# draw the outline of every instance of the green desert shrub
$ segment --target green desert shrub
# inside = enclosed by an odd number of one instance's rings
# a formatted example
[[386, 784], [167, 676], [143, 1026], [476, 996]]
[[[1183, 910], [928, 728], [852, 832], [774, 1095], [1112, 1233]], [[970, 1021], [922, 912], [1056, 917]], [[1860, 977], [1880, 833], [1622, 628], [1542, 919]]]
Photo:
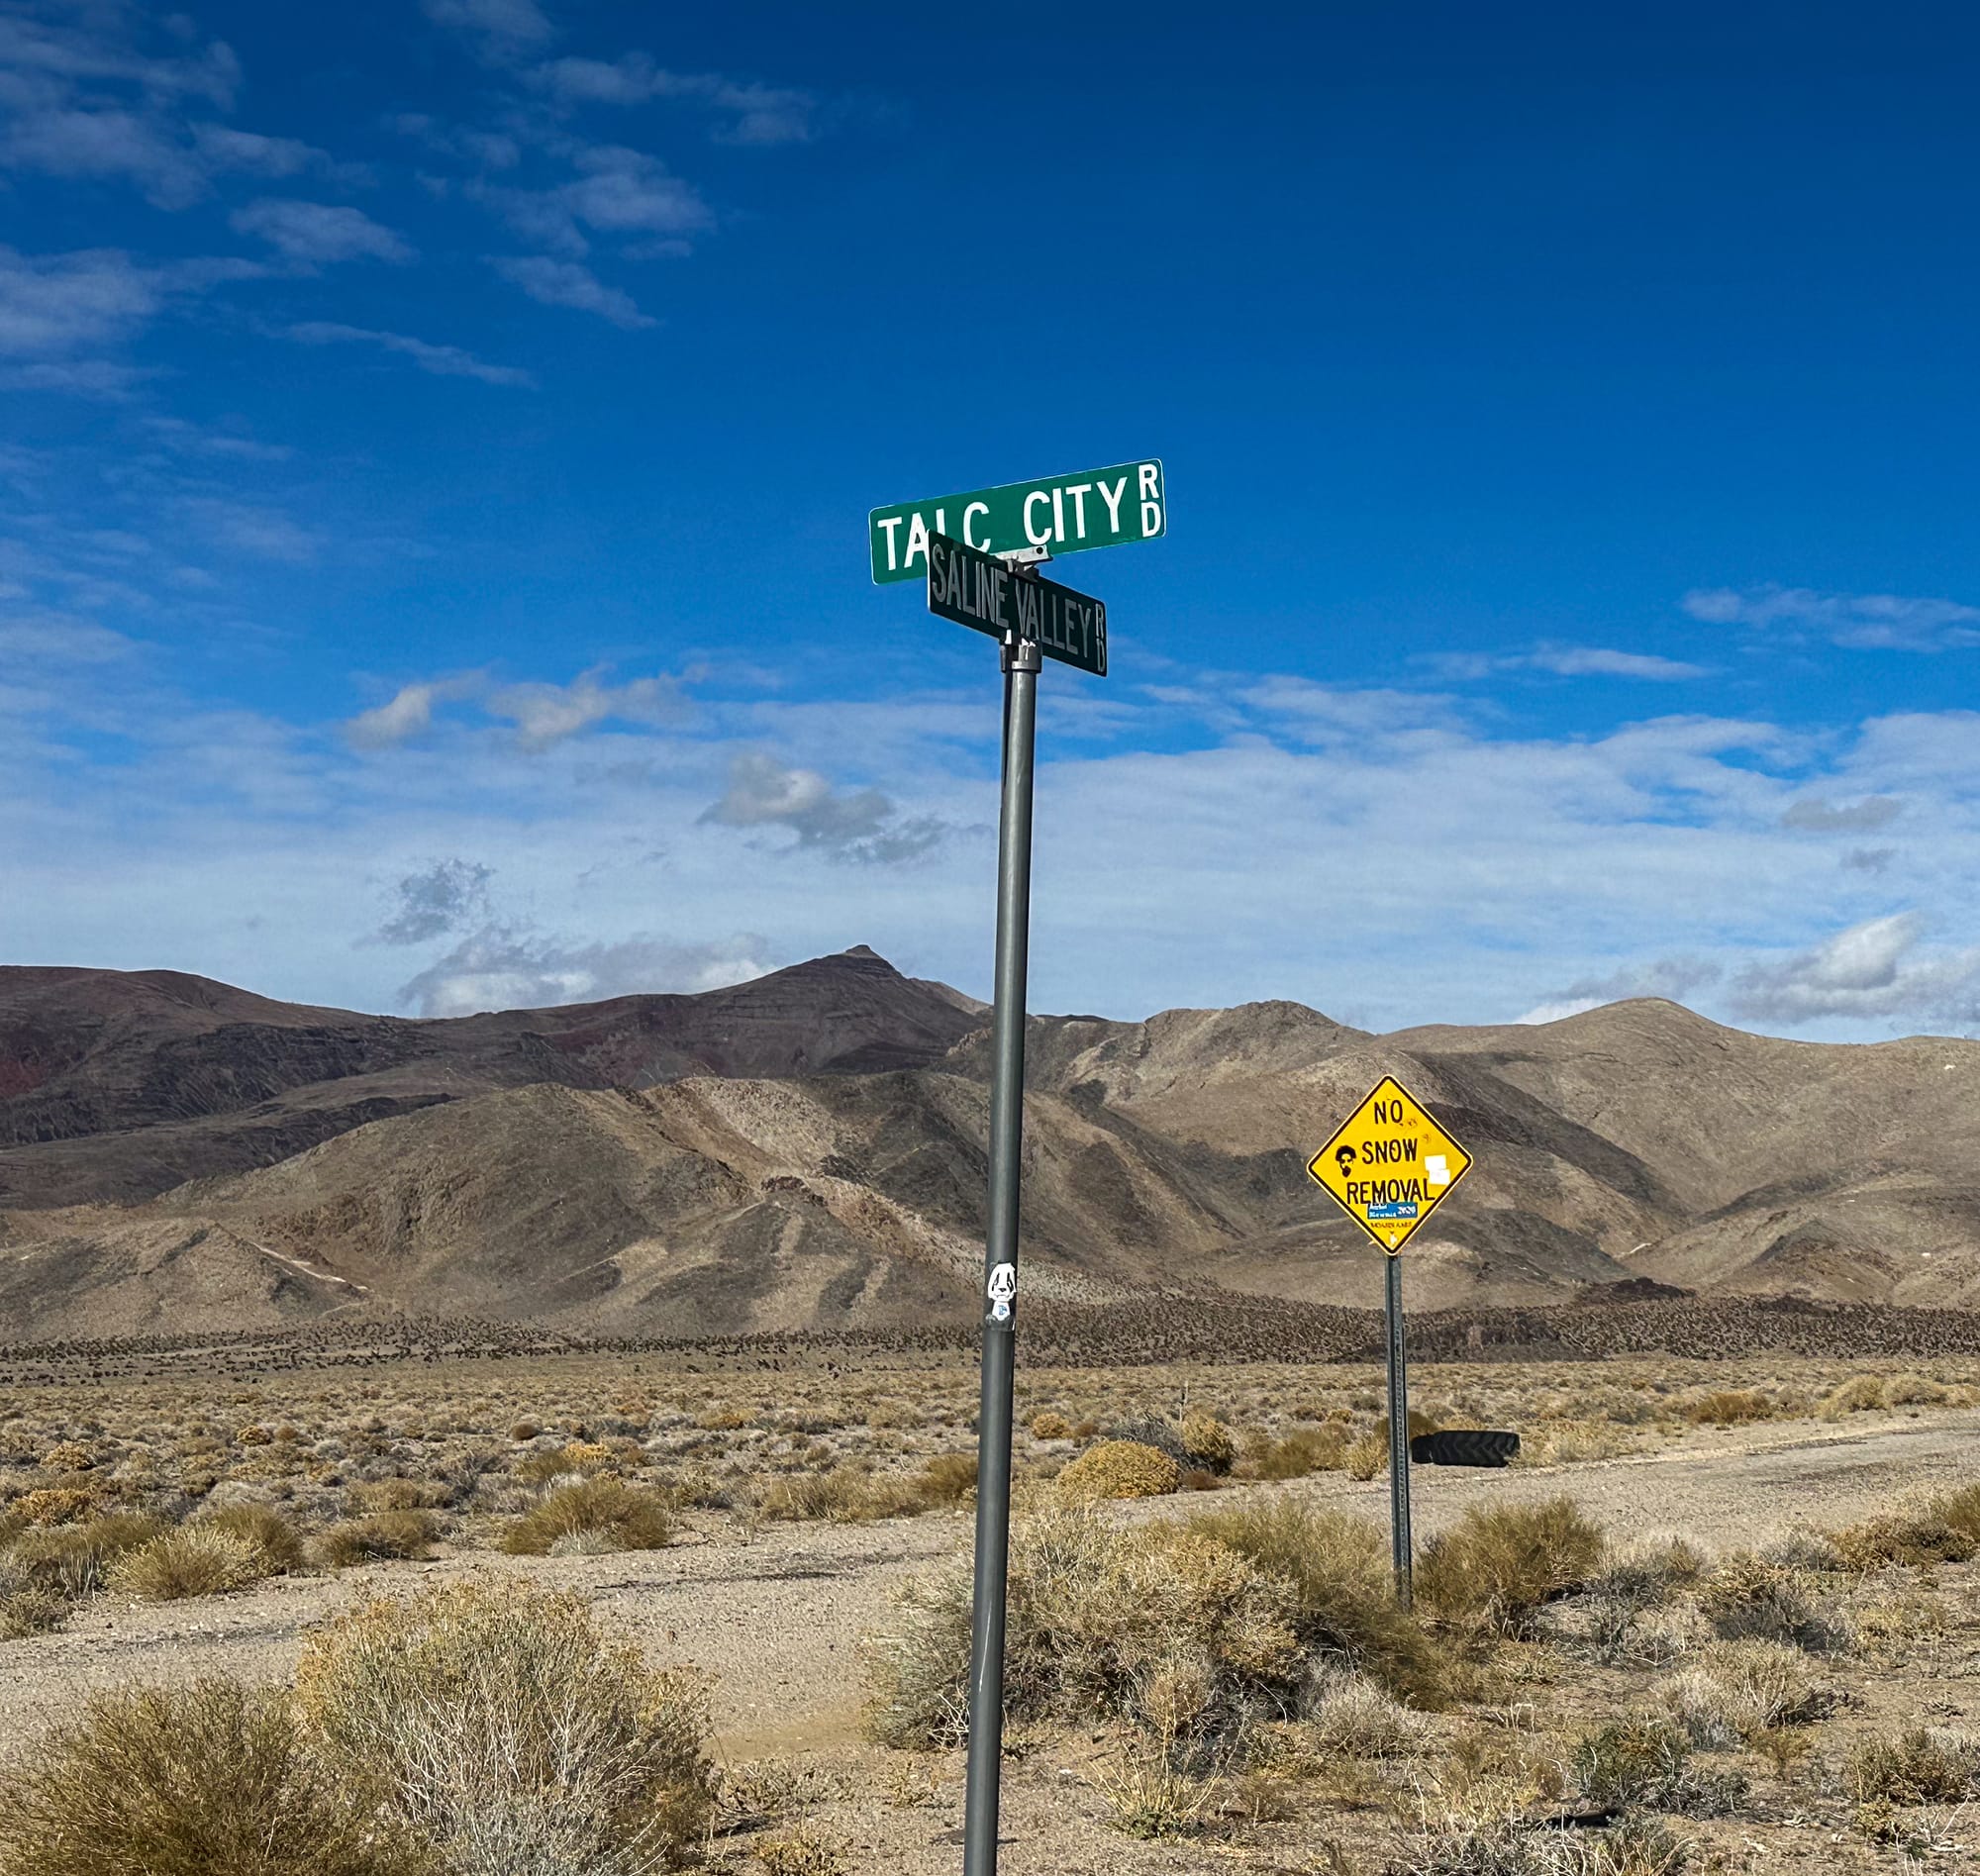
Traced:
[[1840, 1420], [1853, 1413], [1879, 1410], [1887, 1405], [1886, 1385], [1879, 1376], [1861, 1373], [1835, 1387], [1819, 1405], [1816, 1413], [1825, 1420]]
[[1821, 1654], [1845, 1650], [1852, 1638], [1845, 1620], [1832, 1612], [1832, 1599], [1821, 1589], [1818, 1579], [1806, 1568], [1741, 1551], [1725, 1557], [1697, 1590], [1698, 1605], [1721, 1638], [1774, 1640]]
[[1427, 1824], [1406, 1834], [1383, 1866], [1383, 1876], [1677, 1876], [1694, 1867], [1692, 1848], [1659, 1820], [1631, 1816], [1607, 1830], [1570, 1832], [1513, 1818], [1482, 1822], [1460, 1816], [1440, 1824]]
[[105, 1587], [114, 1594], [148, 1602], [163, 1602], [217, 1594], [246, 1587], [261, 1577], [255, 1550], [246, 1538], [205, 1522], [183, 1525], [120, 1555], [106, 1572]]
[[1970, 1485], [1934, 1499], [1930, 1506], [1930, 1514], [1949, 1527], [1980, 1543], [1980, 1485]]
[[429, 1555], [439, 1523], [430, 1512], [406, 1510], [375, 1513], [366, 1517], [343, 1521], [326, 1529], [316, 1538], [314, 1548], [317, 1559], [328, 1568], [341, 1568], [369, 1561], [389, 1559], [421, 1559]]
[[1945, 1405], [1951, 1398], [1950, 1389], [1930, 1377], [1915, 1371], [1907, 1371], [1891, 1378], [1885, 1388], [1886, 1401], [1892, 1406], [1925, 1405]]
[[1469, 1508], [1453, 1529], [1433, 1536], [1423, 1545], [1415, 1574], [1416, 1593], [1430, 1610], [1446, 1623], [1474, 1625], [1508, 1633], [1526, 1631], [1539, 1608], [1586, 1585], [1598, 1572], [1605, 1554], [1605, 1534], [1570, 1499], [1563, 1497], [1532, 1505], [1501, 1504]]
[[1684, 1405], [1681, 1411], [1686, 1419], [1696, 1424], [1725, 1427], [1755, 1423], [1773, 1418], [1775, 1411], [1773, 1403], [1757, 1390], [1735, 1390], [1723, 1389], [1713, 1391]]
[[381, 1600], [364, 1605], [310, 1638], [298, 1668], [296, 1704], [306, 1738], [328, 1766], [405, 1834], [434, 1847], [451, 1876], [562, 1876], [569, 1871], [648, 1872], [683, 1867], [705, 1839], [715, 1799], [704, 1686], [694, 1673], [654, 1671], [633, 1643], [602, 1628], [580, 1600], [511, 1583], [502, 1586], [458, 1585], [409, 1601]]
[[797, 1473], [773, 1480], [763, 1493], [757, 1509], [767, 1518], [797, 1522], [823, 1521], [845, 1524], [866, 1523], [899, 1516], [921, 1509], [924, 1503], [917, 1481], [895, 1476], [874, 1474], [852, 1465], [839, 1465], [823, 1471]]
[[961, 1453], [936, 1455], [928, 1461], [913, 1481], [914, 1488], [922, 1503], [933, 1508], [959, 1506], [973, 1499], [977, 1485], [978, 1464], [974, 1455]]
[[1853, 1750], [1845, 1764], [1845, 1781], [1850, 1794], [1859, 1804], [1886, 1803], [1894, 1805], [1959, 1804], [1980, 1796], [1980, 1742], [1964, 1734], [1921, 1727], [1863, 1741]]
[[120, 1556], [155, 1539], [168, 1529], [161, 1521], [144, 1514], [111, 1514], [64, 1526], [32, 1528], [19, 1533], [7, 1550], [8, 1560], [26, 1581], [40, 1589], [73, 1602], [102, 1588], [106, 1573]]
[[286, 1694], [209, 1678], [184, 1689], [137, 1688], [93, 1695], [77, 1719], [35, 1739], [0, 1782], [0, 1872], [7, 1876], [441, 1876], [419, 1848], [377, 1828], [353, 1802], [346, 1779], [298, 1746]]
[[1933, 1563], [1966, 1561], [1980, 1550], [1980, 1539], [1972, 1530], [1959, 1529], [1928, 1508], [1917, 1512], [1888, 1512], [1829, 1533], [1844, 1568], [1865, 1573], [1894, 1564], [1922, 1566]]
[[500, 1548], [513, 1555], [546, 1555], [580, 1547], [602, 1551], [650, 1550], [664, 1547], [674, 1535], [674, 1521], [664, 1502], [656, 1494], [629, 1487], [612, 1478], [591, 1477], [552, 1490], [542, 1502], [514, 1520], [501, 1534]]
[[1747, 1781], [1739, 1771], [1701, 1772], [1690, 1763], [1691, 1741], [1685, 1730], [1664, 1715], [1637, 1715], [1610, 1723], [1587, 1735], [1576, 1745], [1570, 1765], [1577, 1787], [1588, 1805], [1609, 1810], [1634, 1806], [1701, 1817], [1724, 1815], [1736, 1807], [1746, 1793]]
[[1194, 1516], [1188, 1529], [1233, 1549], [1263, 1574], [1286, 1584], [1291, 1592], [1290, 1615], [1300, 1646], [1315, 1659], [1349, 1664], [1394, 1694], [1420, 1705], [1436, 1704], [1441, 1687], [1440, 1651], [1415, 1619], [1400, 1609], [1395, 1599], [1389, 1540], [1372, 1522], [1344, 1513], [1274, 1499]]
[[1304, 1477], [1319, 1471], [1344, 1470], [1349, 1442], [1339, 1425], [1327, 1425], [1318, 1427], [1296, 1428], [1278, 1439], [1260, 1435], [1255, 1445], [1246, 1450], [1247, 1468], [1264, 1480], [1287, 1480]]
[[1153, 1446], [1137, 1441], [1116, 1439], [1099, 1442], [1080, 1455], [1057, 1476], [1056, 1490], [1069, 1503], [1163, 1496], [1178, 1491], [1183, 1471], [1176, 1459]]
[[1703, 1650], [1696, 1664], [1673, 1678], [1660, 1693], [1661, 1704], [1698, 1746], [1730, 1744], [1783, 1727], [1806, 1726], [1827, 1716], [1835, 1702], [1804, 1652], [1787, 1644], [1756, 1639], [1716, 1643]]
[[1203, 1412], [1189, 1412], [1182, 1417], [1179, 1432], [1180, 1441], [1189, 1465], [1221, 1476], [1230, 1472], [1237, 1457], [1237, 1445], [1230, 1429], [1213, 1415]]
[[[1016, 1718], [1142, 1720], [1177, 1739], [1202, 1739], [1224, 1731], [1260, 1699], [1280, 1708], [1290, 1699], [1307, 1660], [1297, 1635], [1295, 1587], [1221, 1540], [1170, 1522], [1116, 1528], [1086, 1509], [1060, 1507], [1019, 1523], [1012, 1536], [1005, 1671], [1006, 1710]], [[894, 1630], [871, 1641], [867, 1658], [870, 1731], [883, 1744], [926, 1747], [952, 1744], [965, 1735], [971, 1606], [971, 1572], [961, 1565], [907, 1585], [899, 1595]]]
[[255, 1503], [240, 1503], [204, 1510], [196, 1521], [197, 1526], [217, 1530], [242, 1539], [250, 1549], [257, 1574], [264, 1576], [288, 1574], [304, 1567], [305, 1555], [303, 1540], [286, 1517], [271, 1506]]

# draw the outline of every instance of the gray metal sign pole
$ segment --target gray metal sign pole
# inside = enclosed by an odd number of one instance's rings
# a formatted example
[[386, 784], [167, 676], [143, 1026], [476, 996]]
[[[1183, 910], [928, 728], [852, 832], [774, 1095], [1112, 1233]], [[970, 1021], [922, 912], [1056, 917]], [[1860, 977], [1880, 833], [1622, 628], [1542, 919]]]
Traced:
[[1401, 1256], [1390, 1254], [1386, 1259], [1387, 1375], [1390, 1440], [1389, 1458], [1392, 1508], [1392, 1547], [1397, 1597], [1405, 1611], [1413, 1606], [1413, 1556], [1410, 1498], [1410, 1455]]
[[963, 1876], [995, 1876], [998, 1844], [1014, 1382], [1016, 1266], [1018, 1254], [1036, 709], [1040, 656], [1038, 645], [1024, 640], [1003, 645], [1005, 687], [995, 971], [989, 1175], [974, 1579]]

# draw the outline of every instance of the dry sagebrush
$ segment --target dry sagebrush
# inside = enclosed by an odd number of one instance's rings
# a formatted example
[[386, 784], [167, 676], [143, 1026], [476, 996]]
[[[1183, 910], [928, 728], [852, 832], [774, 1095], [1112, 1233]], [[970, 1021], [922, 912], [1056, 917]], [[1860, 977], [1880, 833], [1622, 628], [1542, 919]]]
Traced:
[[184, 1689], [142, 1688], [93, 1696], [77, 1721], [38, 1739], [0, 1787], [0, 1871], [6, 1876], [441, 1876], [420, 1847], [382, 1829], [351, 1802], [347, 1781], [298, 1745], [285, 1693], [247, 1690], [228, 1680], [206, 1680]]
[[641, 1876], [681, 1866], [705, 1834], [714, 1800], [703, 1684], [696, 1675], [651, 1670], [635, 1646], [601, 1629], [580, 1600], [507, 1584], [499, 1589], [467, 1583], [414, 1601], [374, 1600], [312, 1638], [297, 1671], [297, 1707], [306, 1736], [381, 1813], [432, 1844], [457, 1876]]

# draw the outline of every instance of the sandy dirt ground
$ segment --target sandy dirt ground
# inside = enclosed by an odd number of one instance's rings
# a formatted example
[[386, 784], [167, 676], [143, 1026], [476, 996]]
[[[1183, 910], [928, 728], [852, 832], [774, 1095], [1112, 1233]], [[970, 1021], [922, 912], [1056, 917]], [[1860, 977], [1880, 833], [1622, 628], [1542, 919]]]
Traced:
[[[660, 1664], [691, 1663], [715, 1676], [715, 1718], [724, 1757], [734, 1760], [851, 1744], [858, 1734], [860, 1638], [886, 1624], [891, 1592], [909, 1576], [967, 1554], [972, 1527], [966, 1512], [862, 1526], [767, 1525], [744, 1543], [723, 1522], [664, 1551], [549, 1560], [480, 1554], [346, 1570], [333, 1577], [277, 1579], [249, 1592], [175, 1604], [120, 1606], [100, 1597], [61, 1633], [0, 1643], [0, 1747], [29, 1733], [89, 1688], [134, 1678], [176, 1682], [209, 1672], [278, 1680], [292, 1670], [303, 1632], [368, 1593], [467, 1575], [517, 1575], [579, 1591], [635, 1631]], [[1615, 1460], [1496, 1471], [1416, 1468], [1413, 1483], [1414, 1526], [1420, 1540], [1475, 1502], [1570, 1495], [1615, 1533], [1680, 1532], [1713, 1549], [1746, 1545], [1793, 1527], [1845, 1525], [1889, 1504], [1897, 1494], [1966, 1482], [1980, 1474], [1980, 1410], [1826, 1429], [1776, 1427], [1711, 1436], [1710, 1443]], [[1237, 1489], [1290, 1492], [1386, 1520], [1388, 1483], [1325, 1474], [1287, 1486]], [[1160, 1516], [1189, 1501], [1165, 1500], [1134, 1508], [1126, 1515]]]

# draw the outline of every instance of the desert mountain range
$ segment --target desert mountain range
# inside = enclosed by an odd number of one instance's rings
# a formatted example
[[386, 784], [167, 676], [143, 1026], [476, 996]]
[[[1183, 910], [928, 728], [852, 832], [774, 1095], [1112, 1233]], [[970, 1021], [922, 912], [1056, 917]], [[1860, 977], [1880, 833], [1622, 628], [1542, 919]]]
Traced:
[[[983, 1220], [989, 1036], [984, 1006], [857, 948], [721, 991], [420, 1022], [287, 1004], [179, 972], [0, 967], [0, 1340], [205, 1333], [345, 1313], [463, 1315], [640, 1335], [906, 1325], [974, 1313]], [[1031, 1022], [1025, 1202], [1026, 1295], [1094, 1302], [1225, 1293], [1358, 1305], [1380, 1298], [1380, 1257], [1305, 1177], [1304, 1162], [1380, 1074], [1397, 1073], [1475, 1154], [1475, 1171], [1405, 1254], [1411, 1308], [1561, 1303], [1609, 1286], [1980, 1307], [1980, 1043], [1938, 1037], [1844, 1045], [1781, 1041], [1722, 1028], [1672, 1003], [1639, 999], [1539, 1026], [1436, 1027], [1372, 1036], [1287, 1001], [1162, 1013], [1139, 1023], [1041, 1015]]]

